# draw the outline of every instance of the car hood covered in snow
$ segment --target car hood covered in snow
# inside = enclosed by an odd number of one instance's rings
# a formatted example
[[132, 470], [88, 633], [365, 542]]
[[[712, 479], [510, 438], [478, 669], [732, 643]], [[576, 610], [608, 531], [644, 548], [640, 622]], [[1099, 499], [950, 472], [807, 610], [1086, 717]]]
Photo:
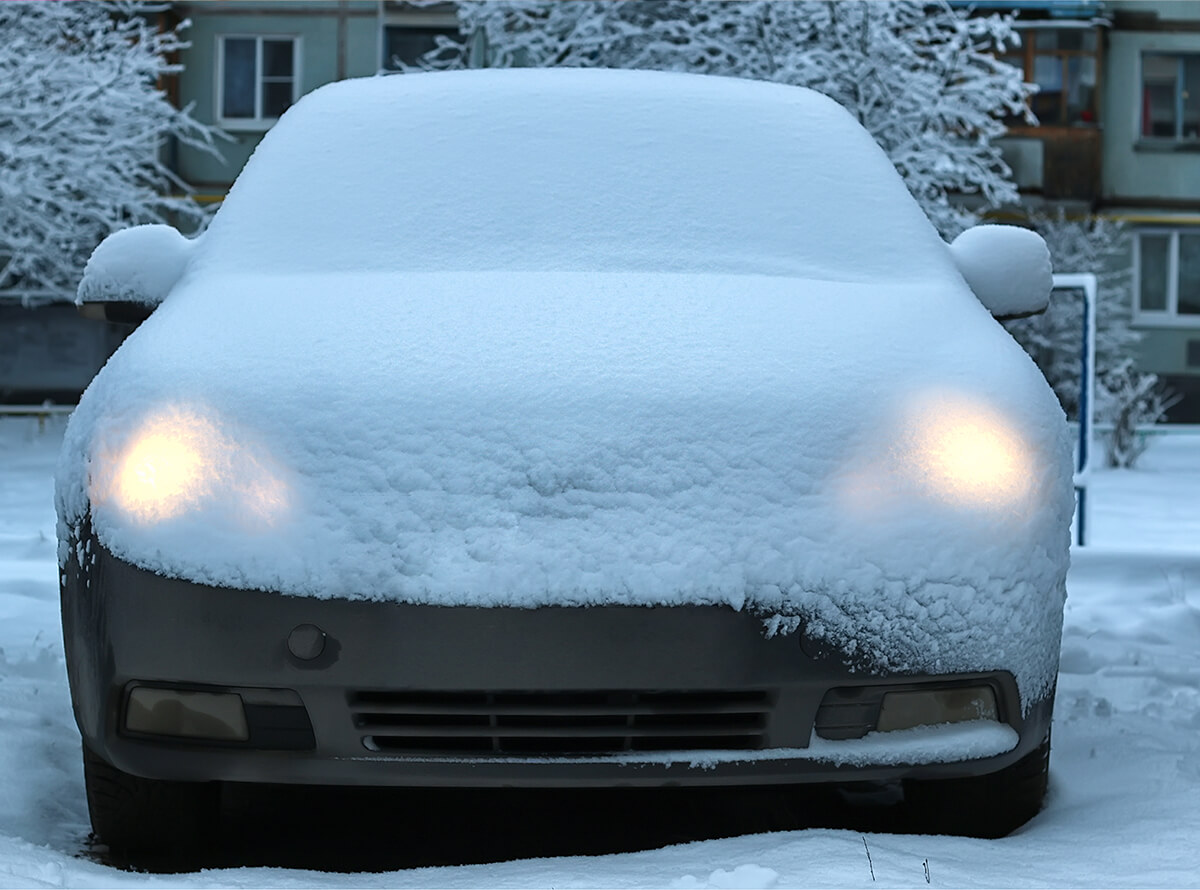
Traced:
[[[341, 212], [319, 203], [306, 212], [321, 238], [298, 247], [292, 195], [271, 203], [264, 182], [326, 157], [323, 141], [354, 137], [320, 128], [296, 169], [261, 164], [274, 131], [248, 167], [168, 300], [125, 343], [91, 385], [69, 425], [57, 484], [60, 519], [72, 528], [88, 513], [101, 544], [138, 566], [203, 583], [303, 595], [478, 606], [722, 604], [762, 614], [768, 633], [798, 626], [874, 668], [907, 671], [1014, 670], [1025, 702], [1047, 695], [1055, 673], [1071, 510], [1070, 447], [1061, 411], [1035, 366], [975, 300], [885, 159], [851, 184], [850, 205], [791, 207], [764, 181], [756, 198], [708, 177], [674, 190], [682, 206], [626, 205], [632, 233], [597, 245], [574, 236], [617, 224], [612, 194], [583, 181], [571, 195], [537, 197], [538, 176], [498, 149], [533, 185], [532, 210], [449, 182], [471, 235], [450, 252], [458, 231], [435, 212], [432, 236], [409, 218], [414, 207], [395, 204], [392, 223], [358, 208], [343, 252], [333, 223]], [[467, 78], [480, 105], [500, 104], [537, 85], [541, 107], [579, 106], [576, 83], [598, 103], [602, 84], [655, 100], [623, 138], [638, 151], [656, 152], [651, 117], [712, 91], [739, 115], [783, 104], [781, 114], [845, 114], [807, 91], [676, 76], [579, 71], [564, 79], [488, 72]], [[122, 480], [171, 465], [183, 481], [161, 502], [131, 500]], [[727, 206], [757, 199], [769, 221], [760, 240], [721, 220]], [[799, 239], [841, 229], [851, 254], [806, 256]], [[369, 83], [403, 98], [421, 80], [453, 93], [455, 77], [404, 77]], [[816, 154], [793, 180], [828, 192]], [[532, 271], [511, 247], [527, 236], [537, 241]], [[326, 89], [296, 107], [332, 114]], [[349, 174], [334, 190], [375, 187], [370, 177]], [[822, 149], [833, 171], [844, 162], [844, 143]], [[570, 197], [556, 224], [538, 213]], [[556, 231], [566, 252], [554, 255], [541, 241]], [[370, 251], [353, 235], [369, 215]], [[614, 175], [617, 203], [636, 196]], [[775, 171], [795, 154], [784, 138]], [[694, 216], [710, 200], [713, 224]], [[417, 196], [439, 195], [418, 177]]]
[[[462, 273], [431, 275], [204, 280], [181, 290], [131, 337], [94, 383], [70, 424], [60, 491], [65, 518], [81, 516], [90, 470], [94, 529], [109, 550], [137, 564], [195, 581], [308, 595], [481, 605], [725, 603], [771, 615], [802, 615], [844, 647], [852, 643], [898, 667], [973, 669], [988, 648], [1001, 664], [1029, 645], [1029, 633], [1058, 633], [1071, 498], [1062, 417], [1031, 361], [963, 290], [917, 291], [752, 276]], [[941, 488], [923, 434], [958, 417], [973, 436], [993, 425], [1025, 452], [1023, 490], [999, 503]], [[210, 478], [175, 515], [146, 517], [123, 508], [110, 489], [137, 441], [177, 434], [211, 457]], [[334, 286], [355, 293], [334, 315], [325, 308]]]

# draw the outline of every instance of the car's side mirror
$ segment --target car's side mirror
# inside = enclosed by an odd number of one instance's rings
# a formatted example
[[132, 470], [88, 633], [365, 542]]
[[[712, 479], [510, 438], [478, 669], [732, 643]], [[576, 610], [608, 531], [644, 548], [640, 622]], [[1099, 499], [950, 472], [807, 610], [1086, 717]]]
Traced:
[[81, 314], [89, 318], [136, 325], [145, 320], [164, 299], [181, 276], [190, 256], [194, 242], [186, 238], [175, 229], [165, 225], [142, 225], [118, 231], [105, 238], [92, 254], [87, 264], [77, 292], [76, 303]]
[[949, 246], [957, 268], [980, 302], [997, 318], [1003, 320], [1034, 315], [1045, 311], [1053, 287], [1052, 268], [1048, 249], [1042, 237], [1032, 230], [1014, 226], [998, 225], [979, 225], [964, 231]]

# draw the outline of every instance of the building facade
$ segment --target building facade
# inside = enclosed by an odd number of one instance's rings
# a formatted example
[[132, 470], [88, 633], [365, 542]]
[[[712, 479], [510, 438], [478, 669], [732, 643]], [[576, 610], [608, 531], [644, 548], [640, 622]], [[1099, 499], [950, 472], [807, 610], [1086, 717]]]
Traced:
[[[1063, 208], [1069, 215], [1097, 214], [1126, 222], [1130, 231], [1128, 265], [1133, 274], [1132, 321], [1142, 335], [1139, 366], [1160, 376], [1182, 399], [1171, 410], [1171, 420], [1200, 422], [1200, 0], [970, 0], [971, 8], [1014, 12], [1024, 40], [1004, 57], [1040, 88], [1031, 101], [1038, 127], [1013, 119], [1003, 148], [1029, 209]], [[178, 169], [184, 179], [197, 185], [202, 200], [218, 200], [278, 113], [305, 92], [329, 81], [368, 74], [412, 62], [434, 46], [438, 34], [455, 34], [454, 4], [420, 5], [370, 0], [298, 3], [208, 0], [174, 5], [175, 15], [191, 19], [190, 47], [181, 58], [186, 68], [177, 85], [179, 101], [195, 103], [195, 114], [223, 126], [235, 140], [223, 149], [224, 162], [188, 149], [179, 148]]]
[[1133, 271], [1133, 324], [1143, 333], [1139, 366], [1160, 375], [1182, 398], [1172, 412], [1172, 420], [1200, 423], [1200, 2], [1159, 2], [1122, 0], [1108, 4], [1112, 25], [1107, 34], [1107, 87], [1103, 95], [1104, 151], [1099, 211], [1127, 222], [1132, 230], [1130, 264]]
[[1130, 310], [1133, 327], [1142, 334], [1138, 362], [1141, 369], [1156, 373], [1180, 399], [1169, 411], [1170, 421], [1200, 423], [1200, 3], [1195, 0], [985, 0], [972, 8], [1016, 12], [1023, 45], [1004, 57], [1040, 88], [1031, 103], [1040, 125], [1032, 127], [1015, 120], [1001, 145], [1029, 211], [1061, 209], [1069, 216], [1097, 215], [1124, 222], [1128, 228], [1128, 253], [1118, 261], [1130, 272], [1132, 291]]
[[[1123, 261], [1132, 272], [1132, 323], [1142, 334], [1140, 366], [1159, 375], [1182, 399], [1171, 411], [1170, 420], [1200, 423], [1200, 0], [951, 0], [982, 12], [1001, 10], [1015, 13], [1023, 42], [1004, 56], [1040, 88], [1031, 101], [1038, 126], [1014, 118], [1002, 146], [1028, 210], [1062, 209], [1070, 216], [1100, 215], [1124, 221], [1129, 227], [1129, 254]], [[443, 36], [457, 34], [453, 2], [410, 4], [396, 0], [201, 0], [171, 4], [163, 23], [168, 26], [189, 20], [189, 47], [179, 52], [183, 72], [164, 85], [176, 104], [191, 105], [197, 119], [221, 126], [230, 136], [217, 157], [180, 143], [166, 146], [169, 163], [203, 202], [219, 202], [259, 141], [283, 111], [309, 91], [329, 82], [411, 65]], [[5, 363], [0, 359], [0, 395], [6, 392]], [[99, 351], [120, 340], [110, 331]]]
[[437, 36], [457, 34], [453, 4], [418, 5], [374, 0], [261, 0], [204, 0], [171, 5], [172, 24], [185, 20], [191, 23], [185, 34], [191, 46], [179, 54], [184, 70], [169, 87], [177, 103], [192, 104], [195, 117], [222, 127], [231, 138], [220, 146], [221, 158], [184, 145], [173, 146], [172, 167], [196, 189], [200, 201], [219, 201], [262, 137], [283, 111], [306, 93], [322, 85], [347, 78], [368, 76], [412, 62], [434, 47]]

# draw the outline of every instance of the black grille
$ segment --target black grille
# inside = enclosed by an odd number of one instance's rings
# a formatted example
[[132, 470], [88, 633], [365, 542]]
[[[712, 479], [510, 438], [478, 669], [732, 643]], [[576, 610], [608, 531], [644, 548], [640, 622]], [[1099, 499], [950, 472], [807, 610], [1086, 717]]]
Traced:
[[349, 695], [350, 710], [365, 747], [375, 751], [405, 753], [539, 755], [605, 754], [669, 750], [756, 749], [765, 747], [767, 723], [774, 697], [769, 691], [588, 691], [572, 692], [474, 692], [364, 691]]

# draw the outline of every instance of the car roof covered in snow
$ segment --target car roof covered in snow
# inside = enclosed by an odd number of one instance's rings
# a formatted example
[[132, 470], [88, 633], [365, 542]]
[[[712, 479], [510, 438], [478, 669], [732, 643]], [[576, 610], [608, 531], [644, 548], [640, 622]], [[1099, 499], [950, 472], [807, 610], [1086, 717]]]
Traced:
[[366, 78], [326, 85], [299, 101], [264, 138], [223, 205], [192, 265], [226, 272], [271, 270], [442, 271], [529, 270], [755, 273], [832, 280], [924, 278], [953, 270], [942, 243], [882, 151], [843, 107], [811, 90], [745, 80], [641, 71], [581, 70], [485, 70]]

